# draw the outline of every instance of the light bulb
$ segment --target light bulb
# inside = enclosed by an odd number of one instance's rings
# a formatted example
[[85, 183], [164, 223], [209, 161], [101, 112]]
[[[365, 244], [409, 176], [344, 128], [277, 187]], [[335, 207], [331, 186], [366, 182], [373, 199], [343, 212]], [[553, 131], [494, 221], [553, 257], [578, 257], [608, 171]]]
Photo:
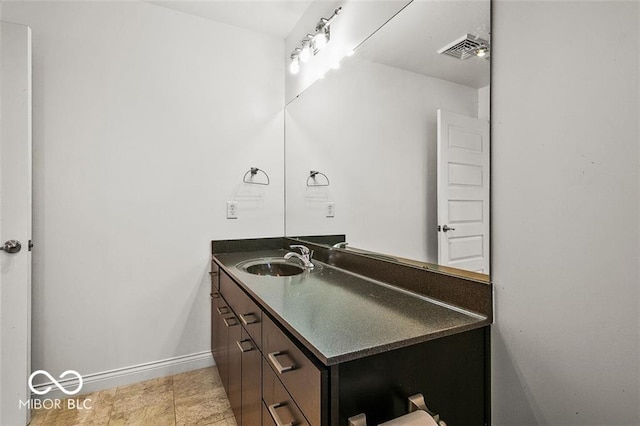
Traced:
[[327, 38], [325, 33], [322, 31], [320, 32], [314, 36], [314, 47], [319, 50], [326, 46], [327, 42]]
[[305, 42], [303, 47], [299, 55], [299, 58], [301, 62], [306, 63], [310, 58], [311, 54], [311, 50], [310, 43], [306, 42]]
[[291, 74], [298, 74], [299, 70], [300, 72], [300, 67], [299, 62], [297, 57], [295, 57], [293, 58], [289, 69]]
[[485, 47], [479, 47], [476, 51], [476, 55], [479, 57], [483, 57], [485, 56], [487, 52], [487, 48]]

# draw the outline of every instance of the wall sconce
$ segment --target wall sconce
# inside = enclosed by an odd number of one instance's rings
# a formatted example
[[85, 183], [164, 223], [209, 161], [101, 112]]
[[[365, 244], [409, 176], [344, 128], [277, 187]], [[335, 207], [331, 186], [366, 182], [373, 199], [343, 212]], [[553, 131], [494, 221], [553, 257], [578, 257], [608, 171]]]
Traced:
[[300, 70], [300, 62], [305, 63], [310, 59], [311, 54], [315, 55], [330, 41], [330, 25], [343, 8], [339, 6], [334, 12], [330, 18], [321, 18], [315, 29], [315, 34], [307, 34], [301, 41], [302, 48], [298, 47], [291, 53], [290, 73], [297, 74]]

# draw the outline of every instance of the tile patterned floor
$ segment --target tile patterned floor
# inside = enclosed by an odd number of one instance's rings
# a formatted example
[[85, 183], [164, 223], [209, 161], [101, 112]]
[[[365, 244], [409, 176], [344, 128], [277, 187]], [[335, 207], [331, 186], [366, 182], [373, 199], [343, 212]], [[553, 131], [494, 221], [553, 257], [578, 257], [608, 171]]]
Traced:
[[91, 410], [65, 409], [33, 410], [30, 426], [122, 426], [126, 425], [155, 426], [236, 426], [236, 424], [216, 368], [212, 367], [138, 383], [128, 386], [105, 390], [76, 397], [80, 401], [91, 399]]

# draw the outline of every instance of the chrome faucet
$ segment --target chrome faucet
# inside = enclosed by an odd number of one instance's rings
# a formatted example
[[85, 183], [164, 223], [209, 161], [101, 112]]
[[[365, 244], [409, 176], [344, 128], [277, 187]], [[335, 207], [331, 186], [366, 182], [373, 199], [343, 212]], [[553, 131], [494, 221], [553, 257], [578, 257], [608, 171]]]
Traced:
[[348, 245], [348, 243], [346, 242], [338, 242], [331, 247], [336, 248], [340, 248], [345, 249]]
[[288, 260], [294, 257], [298, 259], [303, 263], [305, 267], [309, 269], [313, 269], [314, 265], [311, 261], [312, 256], [313, 252], [309, 250], [306, 246], [300, 245], [291, 245], [290, 248], [293, 249], [300, 249], [301, 253], [293, 252], [289, 252], [284, 255], [284, 259]]

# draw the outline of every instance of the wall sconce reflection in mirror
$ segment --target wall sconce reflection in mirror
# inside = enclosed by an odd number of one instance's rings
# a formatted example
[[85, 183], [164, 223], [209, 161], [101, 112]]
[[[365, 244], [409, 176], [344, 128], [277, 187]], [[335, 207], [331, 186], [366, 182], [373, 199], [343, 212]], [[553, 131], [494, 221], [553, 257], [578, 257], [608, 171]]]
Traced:
[[315, 34], [308, 34], [302, 39], [301, 44], [302, 47], [296, 47], [290, 56], [291, 60], [289, 69], [292, 74], [297, 74], [300, 70], [300, 63], [306, 63], [310, 59], [311, 54], [315, 55], [324, 47], [326, 46], [330, 39], [330, 25], [343, 8], [339, 6], [334, 12], [330, 18], [321, 18], [315, 29]]
[[[270, 181], [269, 177], [265, 171], [260, 169], [256, 167], [251, 167], [245, 174], [243, 178], [243, 182], [248, 184], [263, 185], [269, 185]], [[257, 174], [262, 174], [267, 181], [254, 180]]]
[[[306, 184], [309, 188], [310, 187], [329, 186], [330, 184], [328, 177], [325, 174], [318, 171], [315, 171], [311, 170], [309, 176], [307, 179]], [[319, 179], [316, 178], [319, 176], [323, 177]]]

